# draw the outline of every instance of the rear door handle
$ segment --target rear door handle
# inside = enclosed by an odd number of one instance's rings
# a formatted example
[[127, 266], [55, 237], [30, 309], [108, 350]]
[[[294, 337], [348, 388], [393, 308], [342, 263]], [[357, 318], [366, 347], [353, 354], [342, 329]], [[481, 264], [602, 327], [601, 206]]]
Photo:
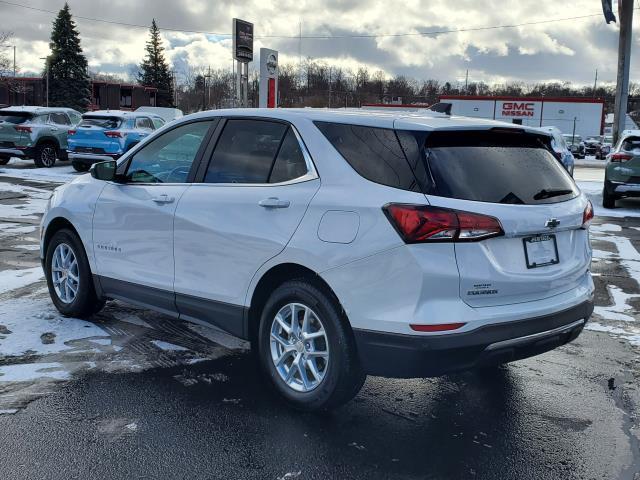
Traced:
[[281, 200], [276, 197], [269, 197], [258, 202], [258, 205], [265, 208], [287, 208], [290, 206], [290, 202], [287, 200]]
[[166, 194], [162, 194], [157, 197], [153, 197], [151, 200], [159, 204], [165, 204], [174, 202], [175, 198], [174, 197], [170, 197]]

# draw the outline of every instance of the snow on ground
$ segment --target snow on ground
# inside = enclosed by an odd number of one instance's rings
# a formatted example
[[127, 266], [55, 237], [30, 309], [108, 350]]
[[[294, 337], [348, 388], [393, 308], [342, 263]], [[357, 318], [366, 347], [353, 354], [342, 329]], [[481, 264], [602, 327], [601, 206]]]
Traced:
[[[43, 270], [41, 266], [31, 268], [15, 270], [8, 269], [0, 272], [0, 294], [30, 285], [44, 278]], [[0, 313], [2, 310], [2, 305], [0, 305]], [[1, 313], [0, 314], [0, 319], [2, 318]]]
[[65, 183], [71, 180], [76, 176], [82, 174], [75, 171], [69, 161], [57, 161], [55, 166], [51, 168], [37, 168], [32, 160], [23, 160], [13, 157], [7, 165], [0, 167], [0, 176], [9, 176], [15, 178], [19, 178], [38, 181], [50, 181], [58, 183]]

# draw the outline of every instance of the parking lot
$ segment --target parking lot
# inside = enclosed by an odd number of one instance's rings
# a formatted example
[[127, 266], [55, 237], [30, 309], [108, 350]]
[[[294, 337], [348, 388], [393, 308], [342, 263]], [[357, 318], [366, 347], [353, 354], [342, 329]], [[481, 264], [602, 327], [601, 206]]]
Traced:
[[616, 210], [601, 209], [602, 169], [577, 167], [574, 177], [595, 205], [596, 217], [592, 226], [593, 270], [596, 287], [596, 309], [587, 329], [575, 342], [539, 357], [517, 362], [490, 374], [474, 372], [432, 379], [396, 380], [370, 377], [357, 398], [332, 414], [317, 415], [296, 413], [284, 407], [261, 379], [246, 344], [216, 330], [184, 322], [115, 301], [89, 321], [61, 317], [50, 302], [38, 257], [38, 221], [52, 189], [77, 175], [65, 161], [50, 169], [35, 169], [31, 162], [14, 160], [0, 170], [0, 449], [0, 478], [202, 478], [205, 471], [208, 478], [347, 478], [640, 479], [640, 435], [638, 415], [640, 372], [640, 199], [619, 201]]

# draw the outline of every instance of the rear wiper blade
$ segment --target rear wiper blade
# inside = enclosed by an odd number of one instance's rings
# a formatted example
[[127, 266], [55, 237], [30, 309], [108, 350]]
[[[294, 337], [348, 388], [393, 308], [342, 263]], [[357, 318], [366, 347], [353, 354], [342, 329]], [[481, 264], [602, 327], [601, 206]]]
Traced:
[[536, 193], [533, 197], [534, 200], [539, 200], [573, 193], [573, 190], [569, 189], [543, 189]]

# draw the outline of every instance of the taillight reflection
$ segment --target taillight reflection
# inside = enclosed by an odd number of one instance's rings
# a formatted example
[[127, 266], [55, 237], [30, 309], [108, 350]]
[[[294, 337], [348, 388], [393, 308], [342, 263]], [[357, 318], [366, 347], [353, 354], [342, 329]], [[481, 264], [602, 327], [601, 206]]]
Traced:
[[583, 214], [582, 228], [586, 229], [587, 228], [589, 227], [594, 217], [594, 212], [593, 207], [591, 201], [588, 201], [584, 211]]
[[612, 162], [625, 162], [631, 160], [633, 157], [633, 155], [622, 153], [615, 153], [611, 155], [610, 160]]

